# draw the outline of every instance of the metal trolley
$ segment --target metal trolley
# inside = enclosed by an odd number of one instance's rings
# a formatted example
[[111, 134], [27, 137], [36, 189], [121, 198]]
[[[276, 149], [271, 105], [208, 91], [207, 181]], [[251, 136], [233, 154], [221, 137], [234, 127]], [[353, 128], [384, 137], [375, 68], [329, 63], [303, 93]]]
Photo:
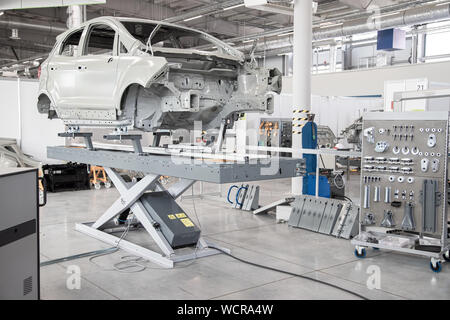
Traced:
[[363, 147], [361, 185], [361, 206], [359, 235], [351, 241], [355, 247], [355, 255], [359, 258], [366, 257], [366, 248], [383, 249], [426, 257], [430, 258], [430, 267], [435, 272], [441, 272], [443, 262], [449, 260], [448, 215], [447, 210], [448, 202], [448, 168], [449, 112], [405, 112], [403, 113], [369, 113], [364, 116], [363, 133]]

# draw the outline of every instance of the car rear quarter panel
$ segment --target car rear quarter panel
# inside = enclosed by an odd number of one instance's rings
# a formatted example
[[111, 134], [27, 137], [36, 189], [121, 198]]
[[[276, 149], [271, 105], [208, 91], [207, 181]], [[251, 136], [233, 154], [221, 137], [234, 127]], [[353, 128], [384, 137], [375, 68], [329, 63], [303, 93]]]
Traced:
[[119, 58], [118, 73], [118, 77], [115, 96], [115, 103], [116, 109], [120, 109], [121, 100], [125, 90], [132, 84], [138, 84], [144, 87], [149, 87], [154, 77], [167, 67], [167, 61], [164, 57], [142, 56], [122, 56]]

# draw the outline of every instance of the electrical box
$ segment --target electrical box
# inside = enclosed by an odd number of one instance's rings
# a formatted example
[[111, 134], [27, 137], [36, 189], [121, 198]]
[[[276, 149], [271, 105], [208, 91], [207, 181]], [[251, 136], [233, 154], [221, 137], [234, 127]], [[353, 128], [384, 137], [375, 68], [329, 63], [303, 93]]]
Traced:
[[39, 219], [38, 170], [26, 168], [0, 168], [0, 292], [0, 300], [39, 300]]
[[[292, 120], [288, 119], [262, 118], [264, 119], [260, 119], [258, 145], [261, 146], [273, 147], [292, 148]], [[283, 152], [279, 155], [282, 157], [290, 157], [292, 154]]]
[[377, 46], [377, 50], [383, 51], [387, 51], [406, 50], [406, 32], [403, 30], [394, 28], [390, 29], [382, 30], [378, 31]]
[[161, 192], [153, 192], [144, 194], [141, 198], [141, 201], [143, 205], [149, 213], [151, 217], [159, 226], [158, 228], [162, 233], [172, 248], [179, 248], [196, 245], [200, 237], [200, 230], [166, 190]]

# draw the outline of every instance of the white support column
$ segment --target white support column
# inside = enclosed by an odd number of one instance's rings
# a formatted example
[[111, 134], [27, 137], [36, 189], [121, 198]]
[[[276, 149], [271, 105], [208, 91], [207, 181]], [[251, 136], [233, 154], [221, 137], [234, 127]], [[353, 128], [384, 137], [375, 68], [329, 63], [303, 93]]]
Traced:
[[332, 44], [330, 47], [330, 60], [329, 58], [330, 64], [330, 72], [334, 73], [335, 71], [336, 73], [337, 65], [337, 44]]
[[411, 64], [416, 64], [418, 63], [419, 49], [419, 36], [417, 30], [418, 32], [418, 26], [413, 26], [411, 31], [412, 35], [412, 39], [411, 60]]
[[82, 24], [84, 19], [84, 13], [83, 6], [79, 5], [71, 5], [73, 6], [68, 6], [67, 11], [68, 16], [67, 21], [67, 25], [68, 29], [76, 27]]
[[[294, 5], [294, 40], [293, 53], [294, 57], [293, 84], [293, 107], [295, 110], [302, 109], [310, 110], [311, 106], [311, 76], [312, 54], [312, 0], [295, 0]], [[292, 193], [295, 195], [302, 195], [302, 188], [303, 178], [292, 178]], [[302, 134], [293, 134], [293, 148], [302, 148]], [[292, 154], [295, 157], [301, 157], [300, 153], [296, 152]]]

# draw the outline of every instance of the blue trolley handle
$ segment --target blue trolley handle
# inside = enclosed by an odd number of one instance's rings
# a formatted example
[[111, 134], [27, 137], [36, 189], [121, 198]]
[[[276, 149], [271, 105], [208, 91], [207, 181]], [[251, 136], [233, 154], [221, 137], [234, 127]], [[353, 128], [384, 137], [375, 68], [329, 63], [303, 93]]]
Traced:
[[238, 186], [234, 185], [230, 187], [228, 193], [227, 197], [227, 201], [231, 204], [235, 204], [230, 200], [229, 196], [230, 197], [231, 190], [235, 189], [233, 188], [238, 188]]
[[242, 189], [248, 190], [248, 187], [247, 187], [241, 186], [243, 187], [240, 187], [236, 195], [236, 203], [240, 206], [244, 205], [242, 204], [244, 203], [239, 203], [238, 199], [239, 197], [239, 195]]

